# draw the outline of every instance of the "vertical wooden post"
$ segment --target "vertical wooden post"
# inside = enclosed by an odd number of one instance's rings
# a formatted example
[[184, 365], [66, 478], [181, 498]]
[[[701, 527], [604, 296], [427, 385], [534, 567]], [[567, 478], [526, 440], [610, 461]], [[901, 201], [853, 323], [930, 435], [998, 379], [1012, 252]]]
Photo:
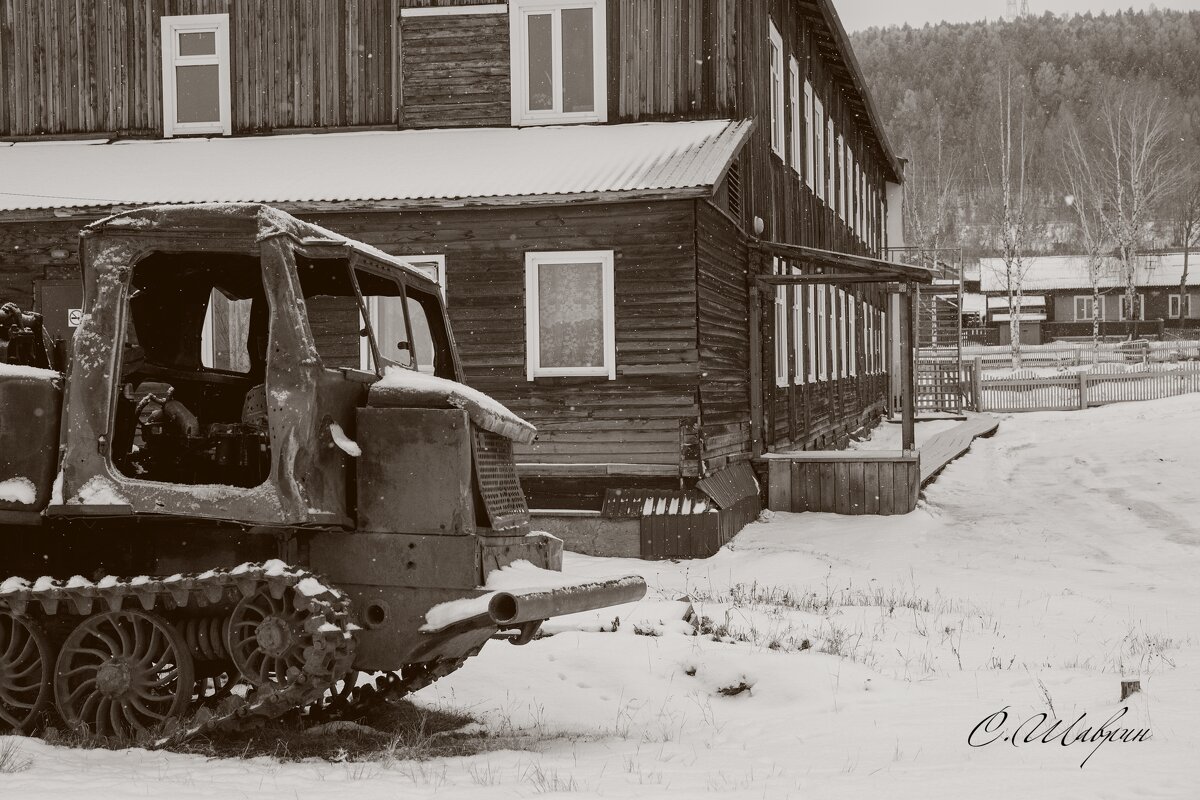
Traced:
[[748, 260], [749, 320], [750, 346], [749, 350], [750, 372], [750, 422], [752, 453], [756, 457], [764, 453], [763, 421], [762, 329], [760, 289], [757, 278], [759, 270], [759, 252], [751, 249]]
[[983, 401], [982, 388], [982, 382], [983, 360], [981, 356], [976, 356], [974, 360], [973, 385], [973, 391], [976, 411], [981, 412], [985, 410]]
[[1079, 373], [1078, 378], [1079, 408], [1082, 410], [1088, 408], [1087, 389], [1088, 391], [1088, 375], [1085, 373]]
[[914, 372], [916, 351], [914, 338], [915, 318], [914, 310], [916, 295], [914, 288], [910, 283], [903, 283], [901, 287], [902, 295], [900, 303], [901, 370], [902, 414], [902, 446], [905, 451], [915, 450], [915, 379]]

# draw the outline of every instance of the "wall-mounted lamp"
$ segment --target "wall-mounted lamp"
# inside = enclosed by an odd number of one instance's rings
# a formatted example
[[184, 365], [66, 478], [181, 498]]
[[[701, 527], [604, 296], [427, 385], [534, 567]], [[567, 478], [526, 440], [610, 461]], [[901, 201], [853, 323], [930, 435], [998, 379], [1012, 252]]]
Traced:
[[756, 236], [761, 236], [765, 230], [765, 221], [759, 216], [755, 216], [753, 220], [753, 229]]

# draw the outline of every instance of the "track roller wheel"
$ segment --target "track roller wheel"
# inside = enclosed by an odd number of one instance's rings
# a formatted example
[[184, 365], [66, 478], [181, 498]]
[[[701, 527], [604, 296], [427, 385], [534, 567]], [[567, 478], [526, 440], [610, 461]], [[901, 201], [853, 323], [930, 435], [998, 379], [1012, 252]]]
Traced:
[[52, 644], [36, 621], [16, 614], [7, 609], [0, 609], [0, 732], [30, 733], [37, 727], [51, 704], [54, 656]]
[[304, 670], [307, 649], [314, 643], [311, 629], [321, 621], [312, 619], [306, 598], [296, 592], [294, 588], [287, 588], [277, 598], [265, 587], [258, 592], [242, 599], [234, 609], [228, 624], [228, 651], [242, 678], [256, 687], [285, 685]]
[[58, 711], [69, 727], [86, 725], [94, 736], [126, 738], [149, 731], [169, 720], [179, 718], [189, 707], [195, 685], [194, 663], [187, 643], [171, 624], [158, 615], [142, 611], [124, 610], [85, 618], [68, 636], [58, 656], [54, 679], [54, 692]]

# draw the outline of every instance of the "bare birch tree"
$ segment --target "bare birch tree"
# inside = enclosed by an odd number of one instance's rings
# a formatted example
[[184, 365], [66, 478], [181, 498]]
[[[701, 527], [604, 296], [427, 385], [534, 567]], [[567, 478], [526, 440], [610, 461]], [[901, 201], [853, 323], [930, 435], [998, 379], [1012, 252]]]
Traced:
[[1023, 282], [1028, 268], [1032, 229], [1031, 216], [1033, 203], [1027, 181], [1027, 171], [1032, 155], [1026, 108], [1026, 88], [1022, 85], [1014, 85], [1013, 69], [1010, 63], [998, 79], [999, 151], [996, 165], [984, 164], [997, 198], [997, 243], [1004, 272], [1003, 276], [1009, 307], [1009, 327], [1013, 369], [1019, 368], [1021, 363], [1020, 325], [1023, 297]]
[[1096, 128], [1091, 147], [1087, 148], [1095, 176], [1096, 206], [1099, 210], [1101, 222], [1114, 243], [1119, 259], [1125, 290], [1124, 304], [1131, 318], [1138, 317], [1136, 258], [1144, 243], [1151, 215], [1162, 202], [1177, 175], [1176, 158], [1172, 138], [1172, 117], [1166, 102], [1150, 87], [1138, 85], [1112, 85], [1096, 108]]
[[934, 251], [944, 246], [951, 235], [954, 227], [960, 192], [959, 182], [961, 170], [959, 161], [950, 155], [945, 145], [946, 119], [940, 107], [933, 111], [933, 130], [926, 141], [910, 143], [911, 158], [904, 186], [905, 198], [904, 210], [907, 241], [922, 251]]
[[1177, 186], [1170, 202], [1174, 242], [1183, 250], [1183, 264], [1179, 287], [1180, 302], [1178, 315], [1179, 327], [1184, 328], [1184, 321], [1191, 311], [1187, 285], [1189, 274], [1189, 258], [1192, 248], [1200, 246], [1200, 160], [1193, 157], [1180, 167]]
[[1091, 156], [1075, 121], [1071, 119], [1067, 124], [1062, 144], [1061, 162], [1068, 203], [1075, 213], [1085, 256], [1092, 298], [1092, 326], [1093, 364], [1098, 362], [1102, 315], [1101, 310], [1100, 283], [1107, 271], [1107, 257], [1113, 246], [1113, 241], [1103, 220], [1103, 211], [1100, 206], [1101, 194]]

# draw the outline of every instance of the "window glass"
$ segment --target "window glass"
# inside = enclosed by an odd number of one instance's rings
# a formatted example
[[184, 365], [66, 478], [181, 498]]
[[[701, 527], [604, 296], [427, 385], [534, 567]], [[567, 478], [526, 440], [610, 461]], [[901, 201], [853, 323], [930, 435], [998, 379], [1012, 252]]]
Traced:
[[604, 365], [604, 327], [603, 316], [604, 298], [602, 266], [598, 263], [544, 264], [538, 266], [538, 296], [539, 354], [540, 366], [544, 368], [599, 367]]
[[592, 112], [595, 108], [594, 96], [593, 11], [589, 8], [563, 9], [562, 15], [563, 91], [563, 111], [567, 113], [576, 112]]
[[771, 122], [771, 145], [774, 152], [784, 158], [784, 119], [783, 108], [784, 100], [782, 40], [779, 32], [772, 22], [769, 28], [770, 54], [770, 83], [771, 95], [770, 100]]
[[807, 184], [811, 190], [814, 186], [814, 152], [820, 149], [816, 144], [815, 130], [813, 123], [813, 97], [811, 83], [806, 80], [804, 86], [804, 107], [806, 138], [806, 170], [805, 175]]
[[1075, 317], [1079, 320], [1089, 320], [1093, 318], [1092, 311], [1092, 298], [1082, 297], [1075, 297]]
[[[793, 381], [798, 384], [804, 382], [804, 353], [805, 349], [804, 334], [804, 287], [798, 284], [792, 287], [792, 322], [794, 355], [793, 374]], [[796, 275], [800, 274], [799, 268], [793, 267], [792, 274]]]
[[[774, 312], [775, 377], [777, 386], [786, 386], [788, 375], [788, 360], [789, 356], [787, 318], [787, 287], [779, 284], [775, 289]], [[783, 274], [783, 265], [779, 258], [774, 258], [772, 274]]]
[[817, 195], [822, 198], [826, 198], [825, 185], [825, 138], [826, 124], [824, 118], [823, 104], [819, 98], [814, 98], [815, 119], [813, 124], [816, 142], [814, 147], [816, 184]]
[[209, 65], [188, 65], [176, 67], [176, 118], [179, 123], [216, 122], [220, 121], [219, 66], [215, 64]]
[[527, 17], [527, 37], [528, 57], [527, 61], [528, 81], [528, 109], [534, 111], [548, 111], [553, 109], [553, 19], [551, 14], [532, 14]]
[[829, 348], [829, 330], [826, 312], [827, 298], [827, 291], [825, 286], [817, 286], [818, 346], [819, 369], [818, 374], [820, 380], [824, 380], [829, 376], [828, 364]]
[[815, 382], [817, 378], [817, 354], [818, 350], [817, 329], [817, 318], [815, 296], [815, 288], [812, 284], [806, 287], [808, 326], [808, 382]]
[[200, 31], [198, 32], [180, 32], [178, 36], [178, 56], [210, 56], [216, 54], [216, 34], [212, 31]]

